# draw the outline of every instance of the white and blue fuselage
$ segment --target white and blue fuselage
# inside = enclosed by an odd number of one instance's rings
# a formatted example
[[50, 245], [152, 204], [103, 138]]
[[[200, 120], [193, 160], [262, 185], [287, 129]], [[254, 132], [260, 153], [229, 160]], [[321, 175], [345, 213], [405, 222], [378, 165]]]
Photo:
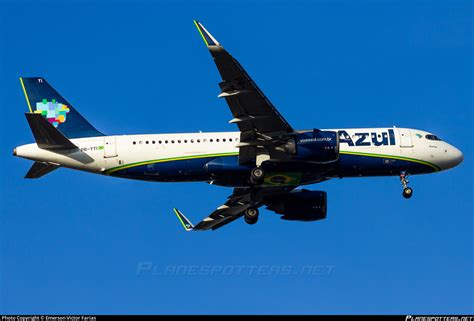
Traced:
[[[39, 148], [36, 143], [17, 147], [14, 152], [16, 156], [69, 168], [100, 174], [132, 179], [163, 182], [203, 181], [221, 185], [238, 187], [246, 185], [252, 167], [241, 166], [238, 161], [240, 132], [201, 132], [195, 133], [128, 135], [106, 136], [70, 139], [79, 148], [69, 151], [55, 151]], [[298, 151], [293, 162], [283, 163], [267, 173], [267, 185], [300, 185], [309, 184], [332, 178], [371, 176], [398, 176], [402, 171], [413, 175], [435, 172], [451, 168], [459, 164], [463, 158], [461, 151], [430, 133], [422, 130], [392, 127], [391, 128], [330, 129], [339, 133], [339, 156], [336, 161], [324, 163], [311, 161], [311, 155], [306, 155], [303, 161], [298, 162]], [[301, 138], [296, 143], [297, 150], [304, 144], [312, 144], [307, 139]]]

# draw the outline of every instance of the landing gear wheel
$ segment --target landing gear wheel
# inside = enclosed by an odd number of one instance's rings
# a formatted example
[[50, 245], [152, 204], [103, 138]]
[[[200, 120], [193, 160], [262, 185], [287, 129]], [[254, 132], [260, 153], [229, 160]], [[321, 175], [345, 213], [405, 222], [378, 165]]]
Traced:
[[264, 179], [265, 174], [262, 168], [260, 167], [254, 167], [256, 168], [252, 169], [250, 177], [250, 180], [253, 185], [258, 185], [262, 183]]
[[252, 225], [253, 224], [257, 223], [258, 219], [259, 213], [258, 209], [254, 208], [249, 208], [245, 211], [244, 216], [245, 222]]
[[408, 173], [407, 173], [404, 171], [403, 170], [400, 174], [400, 181], [402, 185], [403, 189], [403, 194], [402, 192], [403, 197], [407, 199], [411, 198], [413, 193], [413, 189], [409, 187], [408, 186], [409, 181], [408, 180]]
[[403, 189], [403, 193], [402, 194], [404, 198], [408, 199], [412, 197], [413, 193], [413, 192], [412, 188], [408, 187], [407, 187]]

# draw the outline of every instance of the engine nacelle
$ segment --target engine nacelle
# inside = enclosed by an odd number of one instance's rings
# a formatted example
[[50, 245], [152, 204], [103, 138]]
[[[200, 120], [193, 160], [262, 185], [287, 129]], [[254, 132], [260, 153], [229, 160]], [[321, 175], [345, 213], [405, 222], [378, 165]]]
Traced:
[[339, 134], [335, 131], [321, 131], [316, 129], [312, 131], [300, 133], [296, 137], [296, 154], [294, 158], [299, 160], [310, 161], [320, 163], [327, 163], [337, 161], [339, 157]]
[[327, 210], [327, 194], [323, 191], [311, 191], [303, 189], [293, 191], [287, 194], [278, 196], [267, 203], [267, 209], [283, 215], [281, 218], [286, 220], [307, 221], [312, 221], [326, 218]]

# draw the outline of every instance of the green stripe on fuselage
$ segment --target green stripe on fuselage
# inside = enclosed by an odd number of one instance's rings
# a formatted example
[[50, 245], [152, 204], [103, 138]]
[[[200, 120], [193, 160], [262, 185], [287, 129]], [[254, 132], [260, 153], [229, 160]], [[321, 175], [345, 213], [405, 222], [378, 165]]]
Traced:
[[195, 155], [176, 157], [168, 158], [153, 160], [139, 162], [123, 165], [106, 170], [104, 173], [108, 175], [114, 172], [121, 170], [135, 167], [139, 166], [152, 164], [166, 162], [178, 161], [203, 158], [217, 157], [234, 156], [238, 156], [238, 152], [230, 152], [228, 153], [221, 153], [207, 154]]
[[[228, 153], [223, 153], [205, 154], [185, 156], [151, 160], [147, 161], [137, 162], [129, 164], [123, 165], [109, 169], [103, 172], [108, 175], [117, 171], [130, 168], [157, 163], [177, 161], [204, 158], [215, 157], [238, 156], [238, 152], [230, 152]], [[436, 171], [441, 171], [440, 167], [434, 164], [425, 161], [407, 157], [390, 155], [359, 152], [344, 151], [340, 151], [340, 154], [345, 155], [363, 156], [370, 157], [385, 158], [399, 160], [422, 164], [428, 166], [432, 168]]]

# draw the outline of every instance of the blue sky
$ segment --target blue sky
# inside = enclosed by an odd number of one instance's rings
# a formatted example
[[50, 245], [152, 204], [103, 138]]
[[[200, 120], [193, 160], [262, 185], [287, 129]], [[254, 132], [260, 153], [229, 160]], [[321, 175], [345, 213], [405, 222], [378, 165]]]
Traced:
[[[472, 2], [466, 1], [372, 1], [209, 1], [195, 2], [149, 1], [89, 2], [4, 1], [0, 5], [0, 89], [2, 111], [0, 144], [2, 173], [0, 177], [0, 313], [453, 313], [474, 313], [472, 147]], [[103, 133], [117, 134], [236, 130], [227, 121], [232, 117], [224, 101], [217, 99], [220, 77], [191, 19], [199, 19], [240, 62], [293, 127], [300, 129], [387, 126], [412, 127], [431, 131], [464, 151], [465, 162], [455, 169], [436, 174], [412, 177], [413, 199], [403, 200], [398, 177], [336, 180], [309, 187], [328, 191], [329, 210], [327, 220], [310, 223], [281, 221], [274, 213], [264, 211], [258, 224], [250, 227], [240, 220], [214, 233], [185, 233], [170, 208], [178, 206], [195, 222], [207, 215], [229, 195], [230, 189], [200, 183], [166, 184], [129, 181], [61, 169], [36, 181], [22, 178], [32, 163], [11, 156], [13, 147], [34, 141], [23, 115], [27, 108], [19, 83], [18, 76], [43, 76]], [[149, 264], [159, 272], [179, 266], [200, 268], [258, 267], [262, 273], [163, 273], [157, 275], [148, 270], [136, 273], [140, 264]], [[323, 269], [322, 273], [268, 274], [266, 268], [300, 270], [306, 266]]]

